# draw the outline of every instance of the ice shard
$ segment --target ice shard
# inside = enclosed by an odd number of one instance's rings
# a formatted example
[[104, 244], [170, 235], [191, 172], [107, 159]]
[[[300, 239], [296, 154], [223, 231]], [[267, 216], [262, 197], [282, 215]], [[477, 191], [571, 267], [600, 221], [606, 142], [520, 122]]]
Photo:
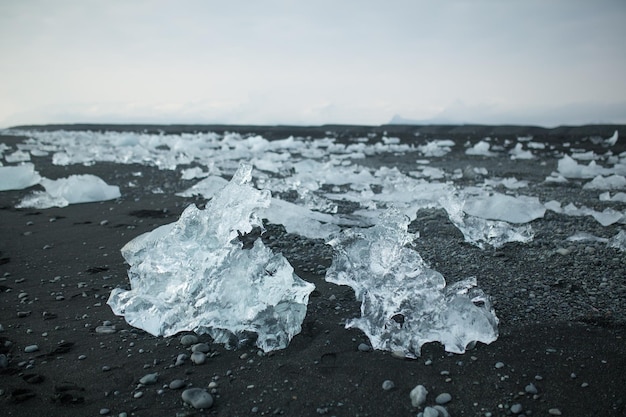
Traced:
[[275, 254], [258, 239], [253, 242], [242, 237], [263, 225], [257, 213], [270, 205], [271, 193], [253, 188], [251, 184], [251, 165], [242, 165], [230, 182], [210, 200], [203, 211], [192, 205], [186, 208], [178, 221], [137, 237], [122, 248], [122, 254], [129, 264], [130, 290], [113, 289], [108, 302], [115, 314], [124, 316], [127, 322], [154, 335], [170, 336], [182, 331], [194, 331], [200, 334], [207, 333], [217, 342], [233, 346], [249, 340], [265, 351], [285, 348], [294, 335], [299, 334], [306, 312], [309, 295], [314, 290], [314, 285], [300, 279], [286, 259], [280, 254]]
[[435, 341], [440, 341], [448, 352], [463, 353], [469, 344], [476, 341], [490, 343], [497, 339], [498, 333], [497, 327], [498, 321], [489, 299], [477, 286], [474, 276], [447, 287], [444, 277], [437, 271], [430, 269], [418, 253], [409, 247], [415, 236], [407, 231], [409, 219], [393, 209], [382, 214], [380, 223], [368, 229], [347, 229], [328, 242], [335, 248], [334, 258], [325, 278], [328, 282], [352, 287], [357, 298], [361, 303], [361, 317], [349, 320], [345, 326], [360, 328], [368, 337], [373, 347], [380, 350], [401, 351], [408, 357], [418, 357], [423, 344]]

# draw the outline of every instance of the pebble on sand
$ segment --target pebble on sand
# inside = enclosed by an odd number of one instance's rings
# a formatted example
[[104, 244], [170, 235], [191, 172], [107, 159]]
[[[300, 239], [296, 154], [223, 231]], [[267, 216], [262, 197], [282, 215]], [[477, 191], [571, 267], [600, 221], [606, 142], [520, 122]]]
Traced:
[[213, 404], [213, 398], [210, 393], [203, 389], [199, 388], [189, 388], [182, 392], [181, 397], [184, 402], [188, 404], [197, 409], [205, 409], [210, 408]]
[[29, 345], [24, 348], [24, 352], [27, 353], [32, 353], [38, 351], [39, 349], [38, 345]]
[[178, 379], [174, 379], [176, 380], [171, 381], [169, 385], [169, 388], [173, 390], [179, 389], [184, 387], [186, 384], [184, 380]]
[[394, 382], [390, 380], [385, 380], [382, 384], [382, 386], [383, 390], [387, 391], [392, 390], [395, 386]]
[[451, 394], [447, 393], [441, 393], [436, 397], [435, 402], [440, 405], [442, 405], [446, 404], [452, 400], [452, 398]]
[[190, 346], [197, 343], [199, 341], [198, 340], [197, 336], [193, 335], [185, 335], [181, 337], [180, 342], [183, 346]]
[[158, 373], [151, 373], [153, 374], [148, 374], [142, 377], [139, 381], [141, 384], [146, 385], [151, 385], [156, 383], [158, 378]]
[[196, 365], [200, 365], [204, 363], [206, 360], [206, 354], [202, 352], [193, 352], [190, 358], [192, 362]]
[[416, 387], [411, 390], [410, 395], [411, 402], [413, 407], [419, 407], [425, 403], [428, 392], [424, 386], [422, 385], [417, 385]]

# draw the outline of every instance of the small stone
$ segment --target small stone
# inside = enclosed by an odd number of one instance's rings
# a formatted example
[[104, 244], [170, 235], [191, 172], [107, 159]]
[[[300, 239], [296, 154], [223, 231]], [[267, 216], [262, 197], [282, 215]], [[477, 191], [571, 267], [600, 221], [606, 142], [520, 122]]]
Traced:
[[111, 334], [116, 333], [116, 329], [115, 326], [111, 326], [104, 325], [100, 326], [97, 326], [95, 330], [96, 333], [101, 334]]
[[169, 387], [170, 389], [174, 390], [182, 388], [187, 385], [186, 384], [185, 381], [180, 379], [177, 379], [170, 382]]
[[4, 354], [0, 354], [0, 369], [3, 369], [8, 367], [8, 359], [6, 355]]
[[436, 397], [435, 402], [440, 405], [442, 405], [446, 404], [452, 400], [452, 398], [451, 394], [447, 393], [441, 393]]
[[413, 407], [417, 408], [425, 403], [428, 392], [423, 385], [418, 385], [412, 389], [410, 393], [410, 397], [411, 401]]
[[199, 342], [197, 336], [193, 335], [185, 335], [181, 337], [180, 342], [183, 346], [190, 346]]
[[206, 343], [197, 343], [192, 346], [191, 351], [194, 352], [208, 353], [210, 350], [210, 348], [208, 344]]
[[562, 414], [562, 412], [557, 408], [552, 408], [548, 410], [548, 414], [552, 416], [561, 416]]
[[144, 385], [152, 385], [156, 383], [158, 378], [158, 373], [153, 373], [143, 376], [138, 382]]
[[210, 393], [203, 389], [199, 388], [189, 388], [182, 392], [181, 397], [184, 402], [188, 404], [197, 409], [203, 409], [210, 408], [213, 404], [213, 398]]
[[400, 350], [394, 350], [393, 352], [392, 350], [391, 356], [396, 359], [406, 359], [406, 355], [405, 355], [404, 351]]
[[137, 391], [139, 392], [134, 393], [133, 397], [134, 399], [138, 399], [142, 397], [143, 396], [143, 392], [141, 391]]
[[504, 367], [506, 365], [502, 362], [498, 362], [495, 364], [495, 368], [498, 369], [500, 369]]
[[358, 346], [358, 350], [362, 352], [367, 352], [371, 351], [371, 347], [368, 344], [364, 343], [360, 343]]
[[426, 407], [423, 412], [423, 417], [439, 417], [439, 411], [436, 409], [432, 407]]
[[106, 365], [103, 365], [105, 366], [101, 366], [103, 367], [101, 368], [103, 372], [107, 372], [111, 370], [111, 367]]
[[177, 357], [175, 364], [175, 366], [179, 366], [183, 364], [188, 359], [188, 355], [184, 354], [179, 354]]
[[206, 354], [202, 352], [195, 352], [191, 354], [190, 358], [192, 362], [196, 365], [200, 365], [204, 363], [206, 360]]
[[39, 349], [38, 345], [29, 345], [24, 348], [24, 352], [27, 353], [32, 353], [38, 351]]
[[560, 248], [556, 249], [556, 253], [562, 255], [562, 256], [566, 256], [570, 254], [572, 252], [568, 249], [559, 247]]
[[450, 417], [450, 415], [447, 410], [446, 408], [441, 405], [436, 405], [432, 407], [437, 410], [439, 413], [439, 417]]
[[529, 394], [537, 394], [538, 392], [538, 391], [536, 387], [533, 383], [529, 383], [525, 388], [525, 392]]
[[382, 389], [386, 391], [392, 390], [395, 386], [394, 382], [390, 380], [385, 380], [382, 385]]
[[87, 356], [83, 354], [83, 355], [78, 356], [78, 360], [84, 360], [88, 357]]
[[100, 408], [99, 414], [102, 415], [108, 415], [110, 412], [111, 411], [107, 408], [102, 408], [101, 410]]
[[586, 382], [583, 382], [581, 385], [581, 388], [586, 388], [590, 385]]
[[522, 412], [523, 408], [521, 404], [517, 403], [515, 404], [514, 404], [510, 407], [510, 411], [514, 414], [518, 414]]

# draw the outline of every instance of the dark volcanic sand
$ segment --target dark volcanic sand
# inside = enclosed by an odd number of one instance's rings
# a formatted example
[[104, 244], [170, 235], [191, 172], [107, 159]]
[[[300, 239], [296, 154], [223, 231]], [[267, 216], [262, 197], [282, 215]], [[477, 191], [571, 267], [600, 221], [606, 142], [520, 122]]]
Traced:
[[[263, 356], [249, 346], [231, 352], [220, 345], [210, 344], [214, 356], [201, 365], [172, 366], [180, 353], [189, 353], [178, 337], [158, 338], [127, 325], [122, 318], [114, 316], [106, 303], [111, 288], [128, 285], [126, 266], [118, 250], [135, 236], [175, 219], [192, 200], [174, 196], [194, 182], [180, 180], [179, 173], [140, 166], [127, 166], [98, 163], [92, 166], [53, 167], [49, 157], [32, 158], [42, 177], [55, 178], [89, 172], [121, 187], [122, 199], [41, 210], [13, 208], [30, 190], [0, 192], [0, 325], [1, 353], [8, 355], [8, 366], [0, 371], [0, 416], [96, 416], [106, 407], [114, 417], [124, 411], [130, 416], [251, 415], [330, 416], [414, 416], [421, 410], [412, 408], [408, 393], [415, 385], [422, 384], [430, 391], [426, 405], [434, 405], [437, 394], [448, 392], [453, 398], [446, 406], [451, 416], [511, 415], [510, 407], [519, 402], [525, 415], [545, 416], [556, 407], [566, 416], [626, 416], [626, 254], [601, 243], [572, 243], [564, 240], [578, 230], [609, 238], [624, 225], [603, 227], [590, 217], [569, 217], [550, 212], [532, 223], [537, 235], [529, 245], [509, 244], [498, 250], [481, 250], [464, 243], [462, 235], [440, 210], [421, 210], [411, 228], [421, 234], [416, 246], [421, 255], [450, 282], [476, 274], [480, 287], [493, 297], [500, 322], [500, 338], [490, 345], [481, 345], [463, 355], [446, 354], [440, 344], [425, 345], [418, 360], [398, 360], [387, 352], [360, 352], [357, 347], [368, 340], [360, 331], [343, 329], [343, 321], [360, 313], [351, 289], [325, 283], [323, 275], [331, 260], [331, 250], [321, 242], [286, 235], [280, 227], [270, 226], [263, 239], [276, 250], [284, 253], [298, 275], [316, 285], [301, 334], [295, 337], [287, 349]], [[455, 151], [441, 158], [432, 158], [431, 165], [451, 170], [468, 166], [486, 167], [491, 175], [529, 180], [533, 186], [519, 193], [538, 196], [542, 202], [553, 200], [601, 209], [597, 191], [584, 191], [576, 179], [565, 185], [541, 183], [555, 168], [564, 141], [575, 147], [603, 153], [607, 150], [583, 138], [592, 135], [611, 136], [615, 127], [560, 128], [552, 130], [517, 127], [345, 127], [297, 128], [229, 127], [201, 128], [136, 126], [140, 130], [238, 130], [279, 138], [290, 134], [316, 137], [333, 130], [343, 141], [374, 130], [387, 132], [404, 140], [455, 139]], [[468, 139], [472, 144], [489, 135], [499, 140], [534, 133], [535, 141], [555, 144], [557, 149], [541, 151], [541, 158], [529, 161], [465, 156], [463, 145]], [[217, 382], [214, 406], [206, 411], [195, 410], [182, 404], [181, 393], [163, 386], [176, 379], [184, 379], [189, 386], [206, 388], [211, 381]], [[414, 165], [417, 153], [356, 162], [360, 164], [406, 167]], [[119, 330], [113, 334], [97, 334], [94, 329], [108, 319]], [[156, 371], [159, 375], [157, 384], [138, 388], [138, 379]], [[13, 146], [24, 138], [0, 136], [0, 142]], [[626, 150], [626, 140], [621, 139], [613, 149], [615, 155]], [[393, 380], [395, 388], [387, 392], [381, 388], [384, 380]], [[530, 382], [538, 388], [536, 396], [523, 392]], [[39, 351], [25, 354], [24, 347], [37, 343]], [[166, 193], [153, 195], [148, 190], [160, 186]], [[555, 252], [558, 248], [572, 249], [566, 256]], [[126, 127], [96, 126], [100, 129], [130, 129]], [[130, 180], [139, 182], [140, 187], [127, 187]], [[132, 177], [133, 171], [143, 171], [144, 177]], [[211, 343], [206, 335], [198, 339]], [[412, 132], [423, 131], [417, 139]]]

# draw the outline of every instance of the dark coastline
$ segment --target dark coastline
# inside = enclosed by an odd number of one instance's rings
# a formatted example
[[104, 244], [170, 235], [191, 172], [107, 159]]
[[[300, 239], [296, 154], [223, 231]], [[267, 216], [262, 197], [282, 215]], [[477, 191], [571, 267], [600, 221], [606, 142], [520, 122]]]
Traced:
[[[139, 183], [139, 187], [122, 187], [121, 199], [40, 210], [15, 208], [15, 204], [32, 189], [0, 192], [0, 353], [9, 355], [9, 364], [0, 372], [0, 416], [97, 416], [105, 407], [113, 417], [124, 411], [129, 416], [416, 416], [421, 409], [412, 408], [408, 393], [419, 383], [429, 390], [427, 405], [434, 405], [437, 394], [449, 392], [453, 400], [445, 405], [451, 416], [511, 416], [511, 405], [522, 404], [521, 416], [548, 416], [551, 409], [559, 409], [563, 416], [625, 416], [626, 407], [626, 254], [599, 242], [571, 244], [566, 238], [581, 229], [609, 239], [621, 226], [602, 227], [590, 217], [562, 216], [551, 212], [535, 221], [537, 236], [529, 245], [509, 244], [500, 249], [482, 251], [463, 242], [463, 238], [440, 210], [421, 210], [412, 227], [422, 236], [416, 245], [421, 255], [450, 281], [476, 274], [480, 286], [494, 297], [500, 321], [500, 338], [490, 345], [480, 345], [463, 355], [447, 354], [439, 344], [426, 345], [419, 360], [396, 359], [388, 352], [362, 352], [357, 347], [368, 340], [360, 331], [343, 329], [343, 320], [358, 315], [359, 307], [350, 288], [327, 284], [322, 277], [332, 255], [324, 243], [288, 235], [278, 227], [269, 227], [264, 239], [291, 262], [300, 277], [317, 285], [301, 332], [285, 350], [261, 356], [254, 347], [230, 351], [200, 335], [200, 340], [209, 343], [214, 356], [202, 365], [173, 366], [179, 354], [190, 352], [179, 343], [180, 337], [158, 338], [127, 325], [121, 317], [114, 316], [106, 303], [111, 288], [127, 285], [126, 265], [118, 250], [135, 236], [175, 220], [191, 200], [176, 196], [175, 192], [189, 186], [173, 172], [145, 166], [109, 164], [54, 166], [50, 157], [32, 157], [40, 173], [51, 178], [89, 172], [115, 184]], [[488, 135], [503, 140], [530, 135], [538, 141], [559, 145], [569, 141], [574, 146], [604, 154], [607, 148], [591, 142], [588, 137], [610, 137], [615, 130], [626, 135], [626, 125], [563, 126], [551, 129], [525, 126], [442, 125], [322, 126], [132, 125], [70, 124], [66, 125], [20, 126], [11, 129], [121, 131], [171, 134], [201, 132], [259, 134], [271, 140], [294, 136], [318, 138], [330, 133], [341, 141], [372, 133], [397, 136], [403, 141], [424, 141], [432, 138], [476, 142]], [[498, 175], [530, 180], [535, 184], [532, 192], [545, 201], [552, 199], [597, 205], [597, 194], [573, 185], [540, 183], [556, 167], [557, 153], [546, 150], [535, 162], [465, 156], [461, 148], [432, 164], [449, 170], [479, 165]], [[183, 405], [179, 392], [163, 386], [182, 378], [190, 386], [206, 388], [212, 381], [217, 384], [214, 407], [203, 412]], [[390, 165], [414, 163], [416, 157], [386, 156], [370, 163]], [[160, 375], [156, 385], [138, 386], [139, 378], [154, 371]], [[99, 334], [94, 329], [107, 320], [117, 327], [116, 334]], [[23, 139], [4, 136], [0, 130], [0, 142], [13, 147]], [[622, 137], [612, 150], [616, 155], [626, 151], [626, 141]], [[387, 392], [380, 387], [385, 380], [393, 380], [395, 388]], [[156, 185], [164, 188], [165, 194], [145, 193]], [[39, 351], [26, 354], [25, 347], [37, 343]], [[572, 250], [568, 256], [555, 252], [564, 246]], [[145, 173], [141, 178], [132, 175], [137, 169]], [[527, 388], [531, 383], [538, 389], [534, 394]]]

